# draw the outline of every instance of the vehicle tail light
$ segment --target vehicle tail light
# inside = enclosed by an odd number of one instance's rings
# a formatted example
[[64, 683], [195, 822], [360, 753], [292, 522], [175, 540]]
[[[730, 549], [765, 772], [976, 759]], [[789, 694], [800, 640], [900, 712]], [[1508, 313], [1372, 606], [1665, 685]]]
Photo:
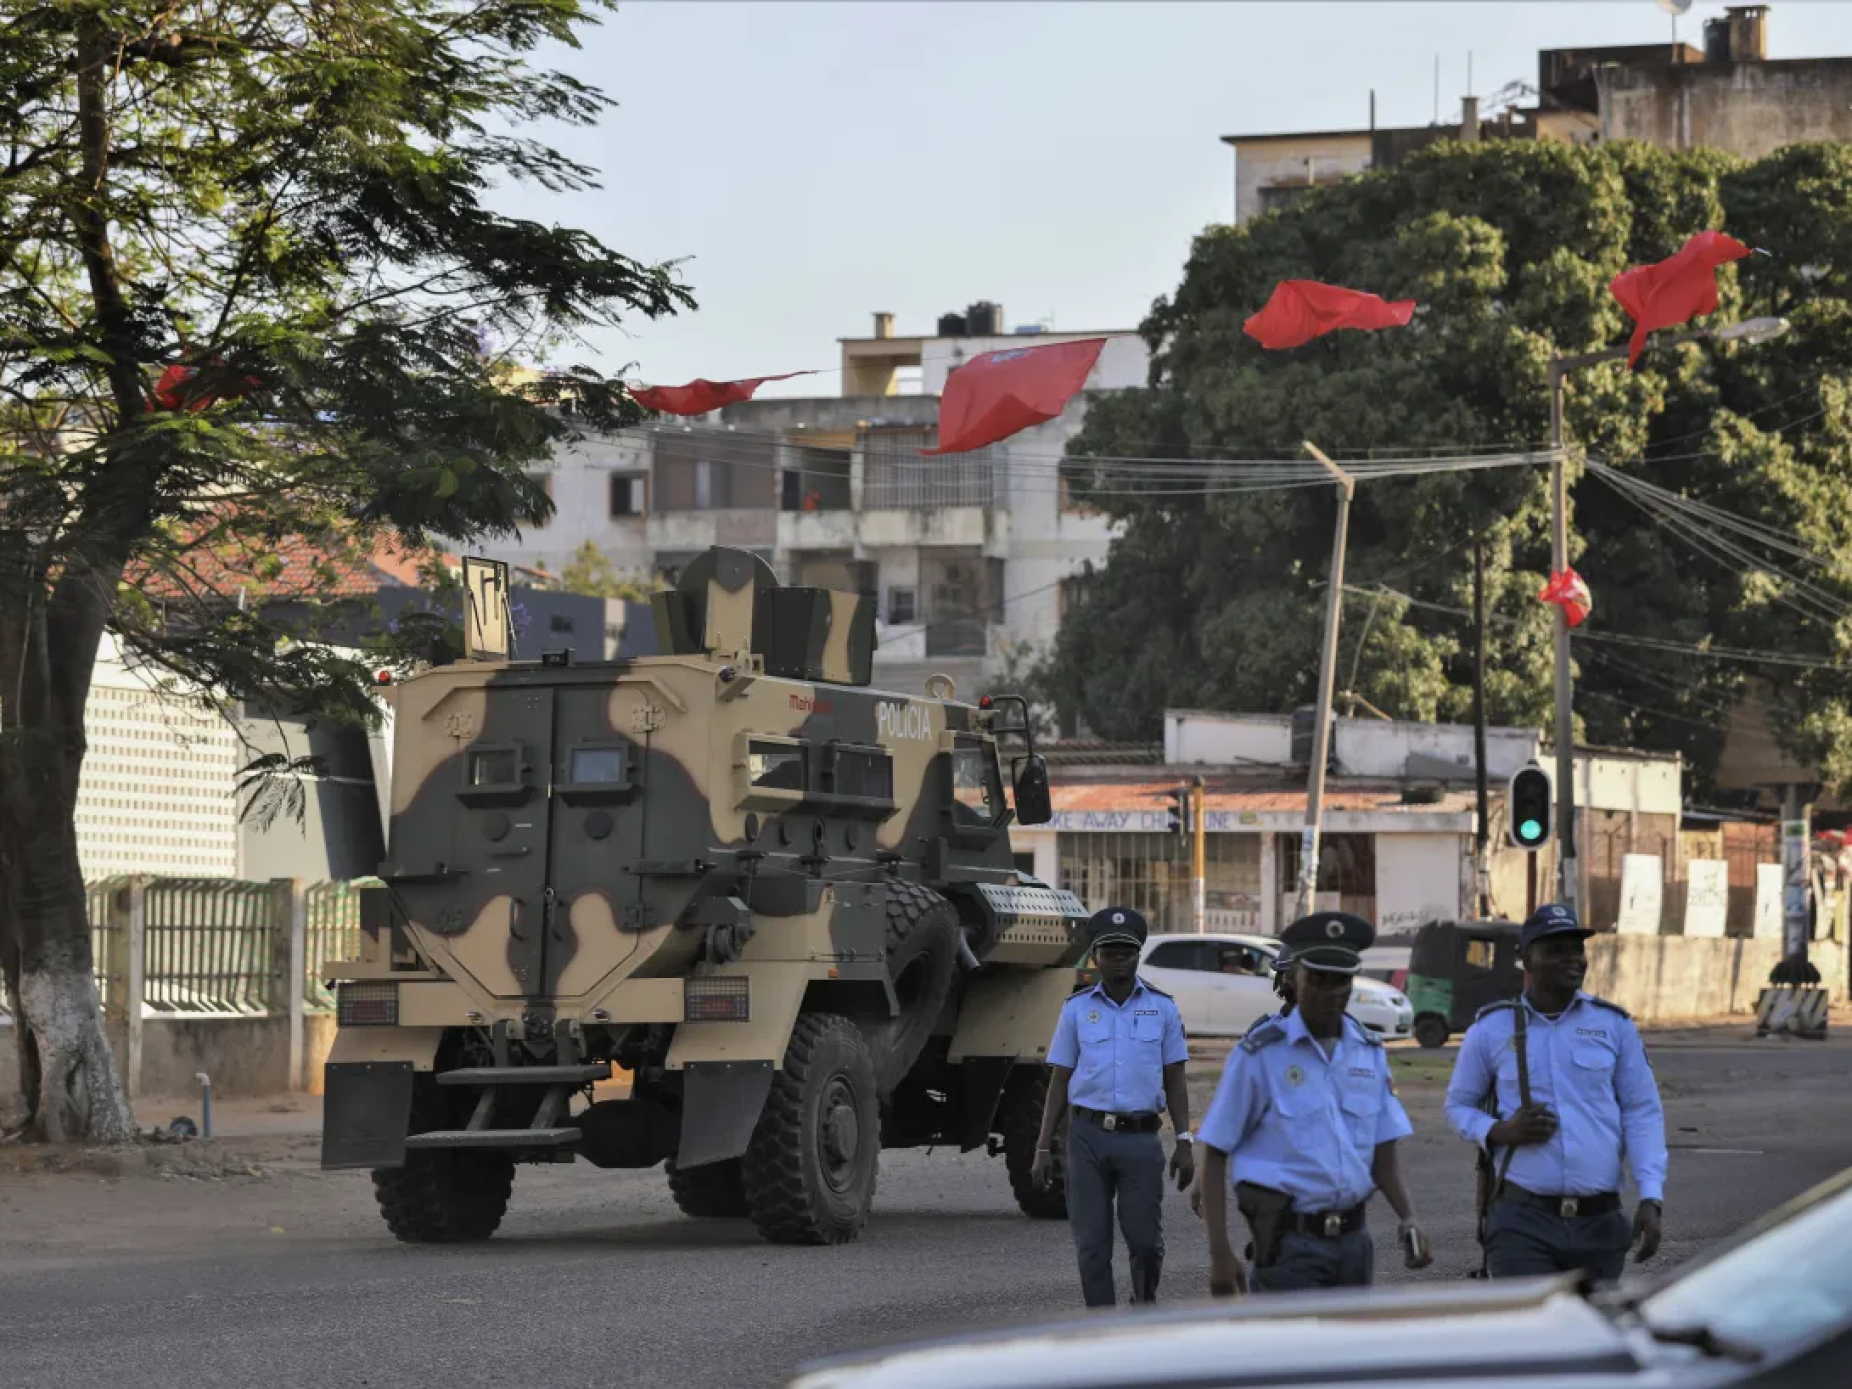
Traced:
[[710, 976], [687, 979], [684, 984], [684, 1020], [689, 1022], [704, 1021], [749, 1021], [749, 979], [744, 976]]
[[398, 1022], [398, 983], [386, 981], [355, 981], [338, 983], [336, 993], [338, 1026], [396, 1026]]

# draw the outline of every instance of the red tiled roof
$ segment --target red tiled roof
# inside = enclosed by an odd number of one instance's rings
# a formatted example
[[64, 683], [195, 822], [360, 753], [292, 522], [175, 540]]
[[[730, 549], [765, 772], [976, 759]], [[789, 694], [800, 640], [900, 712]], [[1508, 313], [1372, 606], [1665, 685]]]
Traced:
[[[243, 592], [247, 599], [313, 598], [322, 601], [370, 596], [384, 589], [421, 587], [421, 570], [434, 560], [453, 573], [462, 567], [458, 556], [433, 548], [408, 547], [393, 536], [376, 536], [368, 549], [337, 534], [324, 539], [291, 534], [270, 550], [253, 538], [240, 537], [222, 545], [200, 544], [187, 549], [183, 556], [184, 572], [178, 576], [160, 572], [145, 564], [132, 566], [125, 579], [153, 598], [179, 598], [186, 594], [210, 592], [229, 597]], [[545, 570], [511, 565], [516, 573], [546, 583], [552, 578]], [[215, 522], [201, 522], [194, 534], [205, 534]]]

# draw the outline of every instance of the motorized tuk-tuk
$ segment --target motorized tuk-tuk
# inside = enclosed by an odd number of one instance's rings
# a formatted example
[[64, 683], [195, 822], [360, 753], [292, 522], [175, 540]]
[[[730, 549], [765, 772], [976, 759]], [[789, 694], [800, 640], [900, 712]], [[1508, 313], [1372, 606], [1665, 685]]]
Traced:
[[1481, 1009], [1490, 1004], [1520, 996], [1525, 982], [1518, 949], [1520, 926], [1514, 922], [1477, 920], [1462, 922], [1431, 921], [1419, 929], [1412, 948], [1404, 990], [1414, 1012], [1414, 1035], [1423, 1048], [1441, 1048], [1455, 1032], [1464, 1032]]

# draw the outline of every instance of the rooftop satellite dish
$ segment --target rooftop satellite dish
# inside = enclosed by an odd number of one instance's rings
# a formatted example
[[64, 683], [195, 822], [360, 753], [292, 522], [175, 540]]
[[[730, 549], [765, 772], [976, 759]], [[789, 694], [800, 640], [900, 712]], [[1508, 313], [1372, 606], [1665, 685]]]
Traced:
[[1693, 4], [1693, 0], [1654, 0], [1658, 7], [1663, 11], [1675, 17], [1689, 12]]

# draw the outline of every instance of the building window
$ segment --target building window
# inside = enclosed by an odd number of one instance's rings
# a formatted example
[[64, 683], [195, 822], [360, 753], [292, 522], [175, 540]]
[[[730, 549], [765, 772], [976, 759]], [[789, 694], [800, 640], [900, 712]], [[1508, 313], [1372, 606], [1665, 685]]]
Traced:
[[887, 622], [893, 625], [905, 625], [914, 623], [917, 619], [916, 594], [912, 587], [890, 586], [888, 593], [888, 603]]
[[729, 470], [726, 465], [708, 460], [695, 460], [693, 469], [694, 485], [694, 510], [724, 509], [730, 505], [729, 490]]
[[[1337, 897], [1337, 908], [1374, 920], [1377, 889], [1376, 878], [1375, 835], [1368, 833], [1322, 833], [1319, 844], [1319, 864], [1315, 892], [1322, 898]], [[1296, 833], [1278, 836], [1279, 890], [1284, 897], [1296, 893], [1299, 873], [1301, 836]]]
[[609, 480], [609, 513], [611, 517], [623, 517], [640, 516], [644, 514], [644, 479], [639, 475], [612, 474]]

